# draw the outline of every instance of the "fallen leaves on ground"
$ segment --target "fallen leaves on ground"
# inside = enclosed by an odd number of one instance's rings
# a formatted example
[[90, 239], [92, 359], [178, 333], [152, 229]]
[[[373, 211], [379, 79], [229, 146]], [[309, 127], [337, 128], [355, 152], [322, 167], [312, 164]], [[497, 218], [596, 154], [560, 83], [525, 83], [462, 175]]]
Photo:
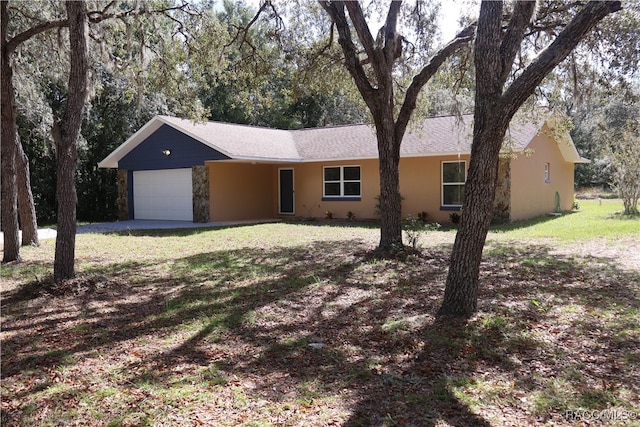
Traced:
[[[118, 251], [115, 240], [128, 238], [110, 235], [111, 255], [83, 271], [75, 279], [56, 285], [46, 279], [12, 282], [2, 296], [2, 425], [260, 425], [316, 426], [337, 425], [469, 425], [576, 425], [566, 411], [620, 408], [629, 411], [640, 409], [640, 273], [632, 261], [640, 247], [629, 248], [629, 259], [607, 257], [606, 242], [593, 242], [595, 255], [532, 243], [494, 242], [487, 249], [481, 272], [480, 311], [467, 321], [434, 318], [442, 296], [450, 245], [438, 243], [398, 259], [370, 256], [374, 245], [370, 230], [350, 231], [349, 241], [327, 239], [320, 233], [304, 244], [201, 248], [172, 258], [144, 260]], [[202, 244], [194, 236], [158, 236], [152, 245]], [[141, 238], [139, 251], [146, 251]]]

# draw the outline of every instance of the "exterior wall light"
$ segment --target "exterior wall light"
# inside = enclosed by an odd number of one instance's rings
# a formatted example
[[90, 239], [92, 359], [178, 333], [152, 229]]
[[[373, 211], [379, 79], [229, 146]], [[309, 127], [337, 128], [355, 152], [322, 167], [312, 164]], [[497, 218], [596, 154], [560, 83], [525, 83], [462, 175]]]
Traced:
[[162, 152], [165, 156], [169, 156], [171, 153], [171, 151], [167, 149], [163, 150]]

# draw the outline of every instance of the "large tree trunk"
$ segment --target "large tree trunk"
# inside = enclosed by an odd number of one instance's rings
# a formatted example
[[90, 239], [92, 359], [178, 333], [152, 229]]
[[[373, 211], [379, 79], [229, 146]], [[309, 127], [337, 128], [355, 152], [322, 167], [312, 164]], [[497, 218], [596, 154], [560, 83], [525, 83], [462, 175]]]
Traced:
[[[491, 3], [483, 2], [481, 7], [474, 54], [476, 69], [476, 88], [473, 137], [469, 168], [467, 176], [460, 227], [456, 236], [451, 257], [444, 299], [438, 314], [444, 315], [467, 316], [477, 311], [477, 301], [479, 282], [479, 269], [484, 245], [491, 220], [493, 203], [497, 184], [497, 175], [499, 160], [499, 153], [506, 130], [505, 121], [501, 114], [499, 102], [503, 87], [498, 83], [503, 72], [500, 46], [502, 26], [502, 4], [498, 2]], [[510, 118], [506, 122], [507, 126]]]
[[18, 209], [22, 232], [22, 246], [39, 246], [39, 240], [37, 230], [37, 224], [36, 213], [33, 196], [31, 188], [29, 166], [28, 159], [18, 139], [16, 146], [17, 150], [16, 157], [16, 163], [18, 199]]
[[459, 229], [457, 233], [450, 262], [447, 284], [455, 282], [456, 286], [447, 285], [444, 298], [439, 314], [465, 317], [477, 311], [477, 306], [479, 283], [479, 271], [484, 245], [491, 221], [493, 204], [497, 186], [499, 155], [502, 140], [506, 131], [506, 126], [475, 132], [480, 127], [478, 123], [500, 122], [503, 118], [484, 113], [484, 117], [474, 117], [474, 137], [470, 164], [465, 189], [465, 199]]
[[75, 175], [77, 159], [77, 148], [75, 140], [65, 134], [62, 124], [55, 122], [52, 132], [56, 147], [56, 169], [57, 183], [56, 187], [57, 203], [57, 231], [54, 264], [54, 278], [56, 282], [74, 277], [75, 273], [74, 262], [75, 256], [76, 214], [77, 198], [75, 184]]
[[86, 37], [86, 15], [84, 2], [68, 1], [66, 5], [69, 27], [70, 53], [70, 67], [67, 104], [62, 119], [55, 121], [52, 132], [56, 146], [57, 166], [57, 183], [58, 217], [54, 267], [54, 278], [56, 282], [73, 277], [75, 273], [74, 265], [75, 257], [76, 215], [77, 200], [75, 182], [75, 176], [77, 160], [77, 143], [82, 121], [82, 113], [86, 99], [88, 67]]
[[401, 213], [401, 196], [399, 182], [399, 153], [400, 141], [395, 140], [394, 130], [395, 125], [391, 116], [376, 123], [379, 157], [380, 195], [380, 241], [377, 250], [388, 253], [392, 253], [402, 249], [403, 245], [402, 238]]
[[7, 2], [3, 1], [0, 5], [1, 11], [1, 66], [0, 88], [1, 98], [1, 169], [2, 173], [1, 184], [1, 221], [4, 239], [3, 262], [15, 261], [20, 259], [19, 248], [19, 232], [17, 206], [16, 173], [16, 151], [17, 140], [15, 94], [12, 82], [12, 70], [10, 60], [10, 53], [7, 43], [9, 15]]

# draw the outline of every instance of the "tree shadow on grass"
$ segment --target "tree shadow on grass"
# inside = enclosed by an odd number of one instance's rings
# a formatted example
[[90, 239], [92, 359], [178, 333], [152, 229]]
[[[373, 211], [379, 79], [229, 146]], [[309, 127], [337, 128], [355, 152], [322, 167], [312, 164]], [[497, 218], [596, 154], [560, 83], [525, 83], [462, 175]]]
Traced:
[[[468, 322], [436, 320], [431, 314], [437, 310], [443, 290], [448, 250], [432, 249], [429, 253], [400, 260], [370, 258], [362, 243], [317, 242], [303, 247], [210, 252], [171, 261], [170, 272], [160, 273], [153, 264], [117, 264], [109, 267], [108, 283], [101, 282], [103, 273], [84, 272], [97, 283], [96, 289], [57, 297], [36, 294], [3, 302], [4, 326], [14, 334], [3, 342], [2, 373], [6, 381], [21, 381], [31, 371], [56, 371], [94, 353], [115, 348], [132, 353], [118, 368], [119, 379], [113, 387], [172, 389], [186, 387], [188, 383], [205, 384], [214, 392], [243, 394], [250, 401], [266, 400], [273, 408], [262, 412], [247, 404], [246, 410], [256, 422], [361, 425], [434, 425], [441, 423], [475, 426], [500, 424], [506, 410], [508, 423], [532, 423], [554, 417], [541, 406], [553, 404], [556, 411], [587, 402], [594, 407], [611, 403], [607, 391], [593, 387], [601, 377], [637, 392], [638, 375], [623, 363], [630, 358], [640, 360], [640, 344], [632, 333], [639, 305], [638, 274], [619, 270], [612, 260], [570, 258], [552, 253], [549, 247], [492, 244], [483, 262], [480, 314]], [[546, 380], [554, 374], [566, 380], [572, 400], [553, 395]], [[608, 310], [618, 321], [608, 323], [600, 313], [590, 321], [581, 311]], [[45, 383], [34, 382], [13, 399], [42, 392]], [[216, 420], [234, 424], [244, 407], [238, 403], [238, 409]], [[4, 412], [3, 421], [18, 420], [21, 412]], [[159, 342], [149, 347], [130, 343], [150, 339]], [[583, 373], [579, 377], [567, 371], [571, 366]], [[566, 307], [577, 312], [576, 316], [567, 316]], [[139, 272], [132, 281], [132, 266]], [[519, 400], [533, 396], [539, 401]]]
[[[34, 281], [5, 294], [2, 301], [4, 319], [3, 331], [31, 331], [45, 342], [47, 338], [64, 336], [67, 331], [58, 329], [64, 322], [77, 319], [84, 321], [82, 340], [66, 339], [50, 341], [49, 344], [59, 344], [57, 353], [72, 354], [178, 325], [184, 322], [211, 315], [219, 317], [219, 324], [228, 328], [237, 327], [243, 315], [265, 304], [271, 303], [303, 289], [326, 274], [336, 279], [351, 266], [342, 256], [332, 255], [339, 243], [321, 243], [315, 248], [286, 248], [269, 251], [246, 249], [208, 253], [173, 261], [171, 275], [157, 275], [155, 263], [126, 262], [98, 268], [99, 274], [87, 269], [76, 278], [57, 285], [48, 279]], [[3, 359], [2, 370], [5, 377], [16, 374], [21, 369], [54, 365], [60, 361], [47, 352], [42, 355], [30, 354], [19, 360]], [[3, 353], [11, 354], [34, 338], [28, 333], [15, 335], [3, 342]], [[80, 307], [72, 316], [64, 306], [66, 300]], [[21, 303], [35, 309], [35, 313], [27, 313], [17, 308]], [[93, 302], [108, 310], [95, 310], [88, 308]], [[320, 256], [322, 263], [314, 262]], [[137, 277], [131, 281], [133, 271]]]
[[483, 264], [480, 313], [467, 322], [449, 319], [430, 320], [415, 336], [423, 340], [422, 351], [414, 353], [413, 361], [400, 374], [404, 381], [404, 401], [396, 403], [385, 417], [372, 418], [387, 395], [388, 389], [381, 384], [376, 390], [369, 389], [347, 424], [352, 425], [431, 425], [438, 419], [453, 425], [526, 425], [549, 421], [569, 425], [571, 421], [561, 417], [566, 411], [580, 409], [599, 410], [620, 406], [634, 411], [634, 399], [624, 401], [624, 396], [639, 396], [639, 373], [627, 362], [640, 360], [640, 338], [638, 326], [640, 303], [640, 274], [619, 269], [613, 259], [598, 257], [577, 258], [557, 255], [547, 246], [495, 244]]

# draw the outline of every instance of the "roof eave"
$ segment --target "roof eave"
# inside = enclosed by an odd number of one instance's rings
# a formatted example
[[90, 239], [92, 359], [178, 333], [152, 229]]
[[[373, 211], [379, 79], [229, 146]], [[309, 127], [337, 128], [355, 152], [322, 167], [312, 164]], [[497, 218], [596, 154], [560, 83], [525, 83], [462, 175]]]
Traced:
[[[438, 157], [463, 156], [467, 156], [471, 153], [468, 151], [453, 151], [449, 152], [437, 152], [415, 153], [401, 153], [400, 158]], [[361, 156], [347, 157], [325, 158], [311, 158], [301, 159], [302, 163], [324, 162], [345, 161], [372, 160], [379, 160], [378, 154], [374, 156]]]
[[[562, 156], [565, 160], [567, 162], [576, 164], [581, 163], [590, 163], [590, 160], [581, 157], [569, 132], [564, 130], [559, 138], [555, 138]], [[555, 119], [552, 117], [546, 121], [547, 126], [551, 128], [555, 127]]]
[[228, 159], [214, 160], [207, 160], [204, 162], [234, 162], [239, 163], [252, 162], [269, 164], [278, 163], [300, 163], [304, 161], [300, 158], [271, 158], [251, 156], [233, 156]]

